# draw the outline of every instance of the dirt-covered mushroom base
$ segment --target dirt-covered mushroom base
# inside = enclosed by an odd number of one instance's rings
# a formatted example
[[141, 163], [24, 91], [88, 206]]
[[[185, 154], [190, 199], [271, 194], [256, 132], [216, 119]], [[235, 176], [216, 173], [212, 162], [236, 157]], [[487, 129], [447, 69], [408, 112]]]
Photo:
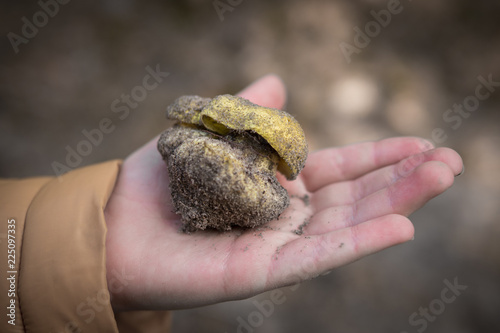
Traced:
[[182, 125], [178, 125], [162, 133], [158, 143], [159, 149], [166, 161], [169, 173], [171, 193], [176, 212], [181, 215], [185, 231], [190, 232], [199, 229], [213, 228], [221, 230], [230, 230], [233, 225], [245, 227], [255, 227], [277, 218], [289, 204], [288, 193], [276, 179], [277, 162], [279, 158], [274, 150], [258, 136], [249, 133], [233, 134], [221, 137], [202, 130]]

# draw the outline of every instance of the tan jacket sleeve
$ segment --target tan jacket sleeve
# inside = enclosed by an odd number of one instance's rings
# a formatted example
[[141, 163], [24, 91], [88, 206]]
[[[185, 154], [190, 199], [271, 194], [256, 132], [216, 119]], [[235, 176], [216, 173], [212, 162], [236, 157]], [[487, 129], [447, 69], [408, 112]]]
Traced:
[[[118, 326], [111, 306], [106, 279], [105, 251], [106, 227], [103, 212], [118, 175], [120, 161], [112, 161], [72, 171], [58, 178], [46, 177], [17, 180], [0, 180], [0, 304], [6, 313], [0, 313], [0, 332], [118, 332]], [[161, 332], [169, 331], [163, 326]], [[163, 318], [169, 319], [163, 312]]]

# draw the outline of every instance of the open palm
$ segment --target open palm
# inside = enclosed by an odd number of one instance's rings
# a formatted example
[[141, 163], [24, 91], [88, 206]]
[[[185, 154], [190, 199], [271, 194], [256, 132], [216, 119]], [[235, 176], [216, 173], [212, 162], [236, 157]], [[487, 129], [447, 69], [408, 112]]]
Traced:
[[[246, 230], [239, 229], [222, 233], [208, 230], [187, 234], [181, 232], [180, 218], [174, 213], [169, 192], [166, 165], [157, 151], [156, 138], [124, 160], [116, 186], [105, 210], [108, 231], [106, 244], [108, 272], [115, 271], [124, 272], [130, 277], [124, 288], [112, 293], [112, 304], [116, 310], [147, 309], [178, 309], [249, 297], [268, 290], [308, 279], [377, 251], [412, 239], [414, 230], [407, 216], [452, 185], [454, 177], [462, 171], [462, 160], [455, 151], [444, 148], [434, 149], [427, 141], [417, 138], [394, 138], [319, 151], [309, 155], [305, 168], [295, 181], [290, 182], [280, 175], [279, 180], [291, 195], [291, 203], [279, 219], [258, 229]], [[278, 108], [283, 106], [285, 95], [281, 81], [274, 76], [266, 76], [239, 94], [257, 104]]]

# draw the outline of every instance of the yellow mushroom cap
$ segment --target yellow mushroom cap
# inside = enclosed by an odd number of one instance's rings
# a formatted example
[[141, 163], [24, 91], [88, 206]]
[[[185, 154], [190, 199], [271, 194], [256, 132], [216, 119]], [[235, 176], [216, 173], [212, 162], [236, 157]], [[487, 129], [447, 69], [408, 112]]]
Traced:
[[298, 122], [287, 112], [276, 109], [259, 106], [241, 97], [229, 95], [220, 95], [211, 100], [201, 111], [201, 120], [204, 126], [208, 129], [219, 134], [224, 135], [228, 133], [232, 130], [243, 131], [253, 131], [263, 138], [273, 147], [280, 157], [278, 165], [278, 170], [290, 180], [295, 179], [304, 166], [307, 158], [308, 151], [307, 144], [304, 133]]

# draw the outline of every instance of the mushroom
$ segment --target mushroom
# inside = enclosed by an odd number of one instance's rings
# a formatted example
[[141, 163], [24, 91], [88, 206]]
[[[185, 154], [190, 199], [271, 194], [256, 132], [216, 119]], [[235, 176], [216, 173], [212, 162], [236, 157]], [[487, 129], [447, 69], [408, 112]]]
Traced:
[[295, 179], [304, 166], [308, 151], [304, 133], [297, 121], [285, 111], [259, 106], [243, 98], [229, 95], [221, 95], [212, 99], [195, 96], [182, 96], [167, 108], [167, 118], [177, 120], [176, 124], [162, 133], [158, 142], [158, 149], [167, 165], [170, 179], [170, 187], [173, 203], [177, 213], [181, 215], [184, 230], [188, 232], [200, 229], [213, 228], [220, 230], [231, 230], [231, 226], [255, 227], [266, 223], [277, 218], [289, 204], [290, 200], [287, 192], [276, 178], [276, 171], [281, 172], [289, 180]]

